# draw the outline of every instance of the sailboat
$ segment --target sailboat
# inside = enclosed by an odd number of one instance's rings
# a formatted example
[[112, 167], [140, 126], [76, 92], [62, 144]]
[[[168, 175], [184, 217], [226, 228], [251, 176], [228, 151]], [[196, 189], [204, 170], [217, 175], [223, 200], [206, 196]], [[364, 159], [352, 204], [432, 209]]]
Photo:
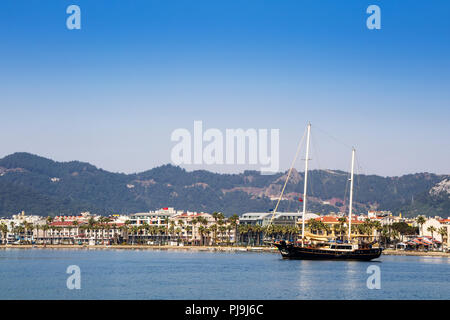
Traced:
[[[355, 153], [355, 148], [352, 148], [349, 207], [348, 222], [348, 240], [343, 243], [338, 243], [331, 241], [327, 241], [323, 237], [311, 234], [305, 235], [305, 222], [307, 203], [307, 192], [308, 170], [309, 151], [310, 141], [311, 124], [308, 122], [307, 131], [306, 156], [305, 161], [305, 171], [304, 184], [303, 203], [302, 226], [301, 243], [289, 243], [283, 240], [278, 242], [273, 243], [279, 250], [283, 259], [296, 259], [319, 260], [358, 260], [367, 261], [378, 258], [382, 252], [382, 248], [373, 246], [372, 244], [359, 244], [352, 241], [351, 233], [352, 215], [353, 189]], [[286, 185], [289, 178], [288, 174], [285, 184]], [[312, 241], [305, 243], [307, 238]], [[315, 240], [316, 244], [311, 242]]]

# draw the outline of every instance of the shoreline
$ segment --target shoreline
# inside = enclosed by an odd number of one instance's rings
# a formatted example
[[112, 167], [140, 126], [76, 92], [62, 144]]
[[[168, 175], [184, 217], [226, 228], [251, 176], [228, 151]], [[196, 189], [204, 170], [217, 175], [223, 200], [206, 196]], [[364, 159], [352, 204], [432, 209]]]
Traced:
[[[256, 247], [234, 246], [179, 246], [161, 245], [162, 246], [149, 245], [71, 245], [0, 245], [0, 249], [78, 249], [82, 250], [85, 249], [96, 249], [107, 250], [111, 249], [132, 250], [156, 250], [179, 251], [193, 251], [197, 252], [201, 251], [214, 252], [255, 252], [278, 253], [278, 249], [274, 247]], [[387, 249], [383, 251], [383, 255], [410, 256], [420, 256], [443, 257], [450, 258], [450, 253], [440, 252], [402, 251], [401, 250]]]
[[429, 252], [431, 251], [426, 252], [418, 251], [406, 251], [390, 249], [385, 249], [387, 250], [383, 250], [383, 255], [387, 255], [406, 256], [419, 256], [440, 257], [445, 257], [450, 258], [450, 253], [435, 251]]
[[0, 245], [0, 249], [81, 249], [79, 250], [88, 249], [99, 249], [106, 250], [110, 249], [133, 250], [159, 250], [190, 251], [198, 251], [221, 252], [263, 252], [278, 253], [278, 249], [274, 247], [255, 247], [233, 246], [177, 246], [163, 245], [159, 246], [151, 245], [45, 245]]

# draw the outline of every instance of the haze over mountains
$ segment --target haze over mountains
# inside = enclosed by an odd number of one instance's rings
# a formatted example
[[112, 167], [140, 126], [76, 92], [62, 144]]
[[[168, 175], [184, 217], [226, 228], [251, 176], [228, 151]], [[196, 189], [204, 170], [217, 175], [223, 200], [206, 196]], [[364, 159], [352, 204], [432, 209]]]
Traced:
[[[238, 174], [222, 174], [201, 170], [189, 172], [173, 165], [165, 165], [143, 172], [135, 174], [112, 173], [95, 167], [91, 164], [77, 161], [65, 162], [58, 162], [27, 153], [15, 153], [0, 159], [0, 216], [7, 216], [24, 210], [28, 214], [50, 215], [65, 214], [74, 214], [84, 211], [103, 214], [143, 212], [164, 207], [207, 212], [220, 211], [227, 215], [252, 211], [267, 212], [274, 207], [285, 179], [287, 172], [271, 175], [261, 175], [255, 171], [248, 171]], [[383, 177], [375, 175], [356, 175], [354, 198], [356, 212], [365, 212], [370, 209], [387, 210], [405, 215], [412, 216], [419, 214], [448, 216], [450, 212], [450, 175], [438, 175], [430, 173], [417, 173], [394, 177]], [[312, 170], [309, 175], [308, 202], [309, 210], [319, 213], [325, 213], [342, 211], [347, 209], [349, 182], [347, 172], [334, 170]], [[294, 170], [287, 187], [278, 211], [297, 211], [302, 204], [297, 200], [303, 191], [303, 173]]]

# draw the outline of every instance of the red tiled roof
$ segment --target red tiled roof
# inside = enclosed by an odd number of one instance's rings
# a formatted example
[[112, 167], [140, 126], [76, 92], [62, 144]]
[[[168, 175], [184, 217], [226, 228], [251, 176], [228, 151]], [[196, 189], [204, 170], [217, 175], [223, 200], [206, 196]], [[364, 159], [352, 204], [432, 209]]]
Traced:
[[[73, 221], [57, 221], [51, 223], [50, 226], [59, 227], [69, 227], [67, 226], [76, 227], [82, 225], [86, 225], [86, 223], [80, 222], [76, 225], [73, 224]], [[94, 224], [98, 226], [101, 225], [108, 225], [112, 227], [113, 227], [114, 224], [117, 228], [118, 227], [125, 225], [124, 223], [118, 223], [110, 222], [112, 223], [102, 224]]]
[[123, 223], [109, 222], [110, 223], [102, 224], [96, 224], [99, 225], [107, 225], [114, 226], [112, 225], [118, 226], [122, 226], [126, 224]]
[[183, 213], [179, 215], [176, 216], [181, 217], [179, 216], [186, 217], [194, 217], [204, 215], [208, 213]]
[[[315, 218], [315, 220], [324, 222], [325, 223], [339, 223], [339, 217], [328, 216], [325, 216], [321, 217]], [[352, 219], [352, 224], [359, 224], [364, 222], [354, 219]]]
[[[51, 223], [50, 226], [74, 226], [73, 222], [75, 221], [55, 221]], [[82, 224], [82, 222], [78, 222], [78, 224]]]
[[79, 215], [81, 216], [65, 216], [61, 215], [63, 216], [55, 216], [55, 218], [81, 218], [84, 216]]

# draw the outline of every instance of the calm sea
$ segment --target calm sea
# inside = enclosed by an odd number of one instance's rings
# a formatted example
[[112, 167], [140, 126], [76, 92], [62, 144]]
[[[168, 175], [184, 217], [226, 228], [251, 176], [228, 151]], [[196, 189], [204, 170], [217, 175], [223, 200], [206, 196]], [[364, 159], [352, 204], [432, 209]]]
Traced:
[[[316, 261], [294, 261], [282, 260], [278, 254], [268, 253], [225, 253], [180, 251], [75, 249], [71, 250], [33, 249], [0, 249], [0, 299], [450, 299], [450, 258], [439, 257], [383, 256], [376, 262]], [[78, 265], [81, 271], [81, 289], [68, 290], [66, 283], [69, 276], [66, 272], [68, 265]], [[366, 283], [369, 276], [366, 269], [372, 265], [379, 266], [381, 273], [381, 289], [368, 289]]]

